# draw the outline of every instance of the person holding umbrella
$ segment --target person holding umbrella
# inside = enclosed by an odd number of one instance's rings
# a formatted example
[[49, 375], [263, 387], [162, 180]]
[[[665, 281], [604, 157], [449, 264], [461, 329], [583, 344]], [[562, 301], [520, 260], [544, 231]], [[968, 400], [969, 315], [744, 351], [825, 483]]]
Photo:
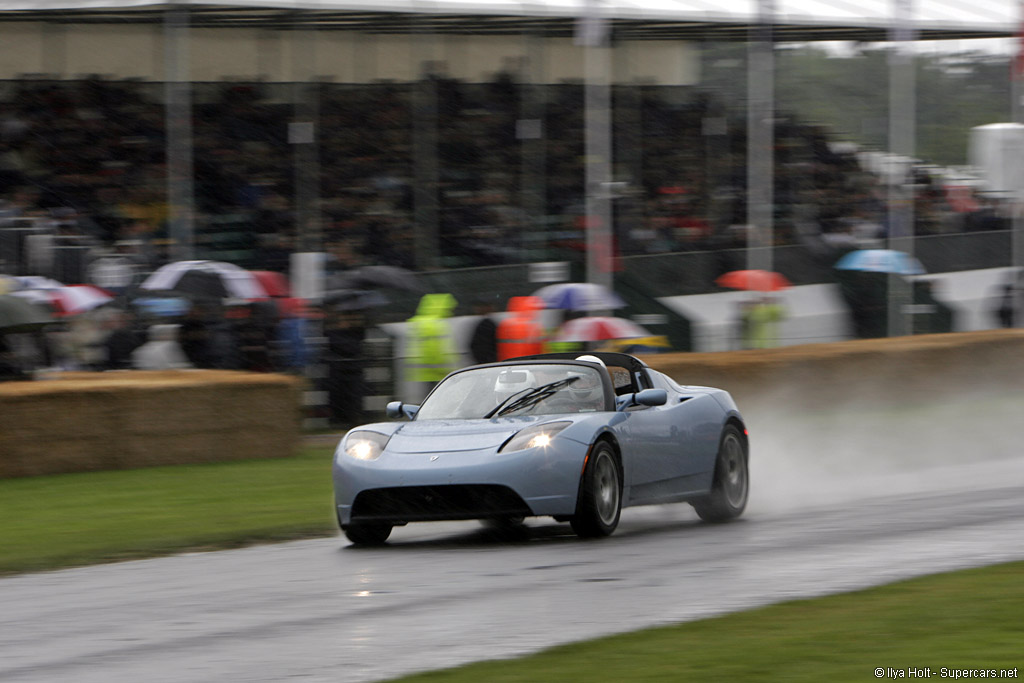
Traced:
[[743, 324], [742, 328], [744, 332], [743, 341], [744, 348], [751, 349], [759, 349], [772, 348], [778, 346], [779, 339], [778, 326], [785, 317], [785, 309], [775, 298], [768, 294], [764, 294], [751, 302], [742, 310]]
[[785, 307], [770, 293], [781, 291], [791, 286], [790, 281], [783, 275], [774, 271], [750, 269], [731, 271], [720, 275], [715, 281], [719, 286], [758, 293], [755, 298], [746, 300], [740, 303], [739, 318], [739, 336], [741, 348], [749, 349], [763, 349], [777, 346], [779, 339], [778, 326], [786, 315]]
[[18, 362], [14, 352], [7, 340], [6, 334], [0, 329], [0, 381], [23, 380], [32, 378], [23, 371]]

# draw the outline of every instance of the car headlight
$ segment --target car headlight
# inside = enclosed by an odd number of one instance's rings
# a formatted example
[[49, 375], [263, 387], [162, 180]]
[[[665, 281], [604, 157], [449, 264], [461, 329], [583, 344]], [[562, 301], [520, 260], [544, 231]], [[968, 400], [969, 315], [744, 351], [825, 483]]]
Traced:
[[549, 445], [554, 436], [573, 423], [567, 421], [550, 423], [528, 427], [513, 435], [506, 443], [502, 445], [498, 452], [505, 452], [522, 450], [530, 448], [542, 448]]
[[375, 460], [380, 456], [390, 437], [376, 432], [362, 430], [349, 433], [345, 439], [344, 450], [345, 454], [355, 459], [362, 460]]

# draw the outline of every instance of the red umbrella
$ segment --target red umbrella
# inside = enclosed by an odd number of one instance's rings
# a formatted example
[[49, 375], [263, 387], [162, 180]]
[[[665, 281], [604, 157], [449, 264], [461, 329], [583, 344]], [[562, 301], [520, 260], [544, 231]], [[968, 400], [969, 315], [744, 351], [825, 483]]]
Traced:
[[307, 303], [305, 299], [291, 296], [289, 279], [283, 274], [275, 271], [253, 270], [251, 272], [270, 298], [276, 305], [279, 315], [284, 318], [293, 317], [301, 317], [305, 315]]
[[250, 272], [262, 286], [269, 297], [290, 297], [290, 287], [288, 279], [284, 274], [274, 271], [254, 270]]
[[766, 292], [773, 292], [788, 288], [792, 285], [786, 277], [778, 272], [752, 269], [731, 271], [719, 276], [714, 282], [720, 286], [733, 289]]
[[649, 331], [637, 324], [624, 318], [605, 316], [592, 316], [569, 320], [559, 329], [555, 337], [555, 341], [564, 342], [589, 342], [616, 339], [641, 338], [652, 336]]

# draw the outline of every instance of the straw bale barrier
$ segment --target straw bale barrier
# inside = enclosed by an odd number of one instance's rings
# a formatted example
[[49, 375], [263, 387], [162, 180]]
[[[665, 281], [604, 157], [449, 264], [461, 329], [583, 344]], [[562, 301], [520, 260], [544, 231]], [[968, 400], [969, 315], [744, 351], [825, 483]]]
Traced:
[[681, 384], [719, 387], [730, 391], [740, 407], [769, 405], [777, 408], [812, 409], [855, 403], [884, 405], [892, 401], [940, 397], [954, 393], [988, 391], [1019, 391], [1024, 389], [1024, 329], [976, 331], [791, 346], [771, 349], [702, 353], [678, 353], [646, 356], [645, 361], [652, 367], [669, 375]]
[[96, 373], [61, 373], [40, 381], [0, 383], [0, 478], [71, 472], [259, 458], [289, 457], [296, 452], [301, 436], [301, 380], [285, 375], [213, 370], [180, 370], [176, 371], [135, 371]]

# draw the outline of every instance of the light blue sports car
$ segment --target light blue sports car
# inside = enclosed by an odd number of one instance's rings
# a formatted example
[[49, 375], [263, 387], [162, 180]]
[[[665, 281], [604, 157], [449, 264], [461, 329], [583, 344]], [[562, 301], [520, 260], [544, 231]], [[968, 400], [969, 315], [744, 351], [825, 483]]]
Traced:
[[333, 466], [336, 511], [341, 528], [354, 544], [385, 543], [394, 526], [416, 521], [481, 519], [497, 525], [516, 525], [528, 516], [551, 516], [570, 525], [580, 537], [604, 537], [616, 530], [622, 507], [689, 501], [704, 521], [725, 521], [741, 515], [749, 492], [747, 431], [734, 401], [726, 391], [707, 387], [683, 386], [629, 354], [598, 352], [588, 355], [552, 353], [469, 367], [448, 374], [418, 406], [394, 402], [388, 405], [388, 417], [407, 419], [365, 425], [349, 430], [336, 449]]

